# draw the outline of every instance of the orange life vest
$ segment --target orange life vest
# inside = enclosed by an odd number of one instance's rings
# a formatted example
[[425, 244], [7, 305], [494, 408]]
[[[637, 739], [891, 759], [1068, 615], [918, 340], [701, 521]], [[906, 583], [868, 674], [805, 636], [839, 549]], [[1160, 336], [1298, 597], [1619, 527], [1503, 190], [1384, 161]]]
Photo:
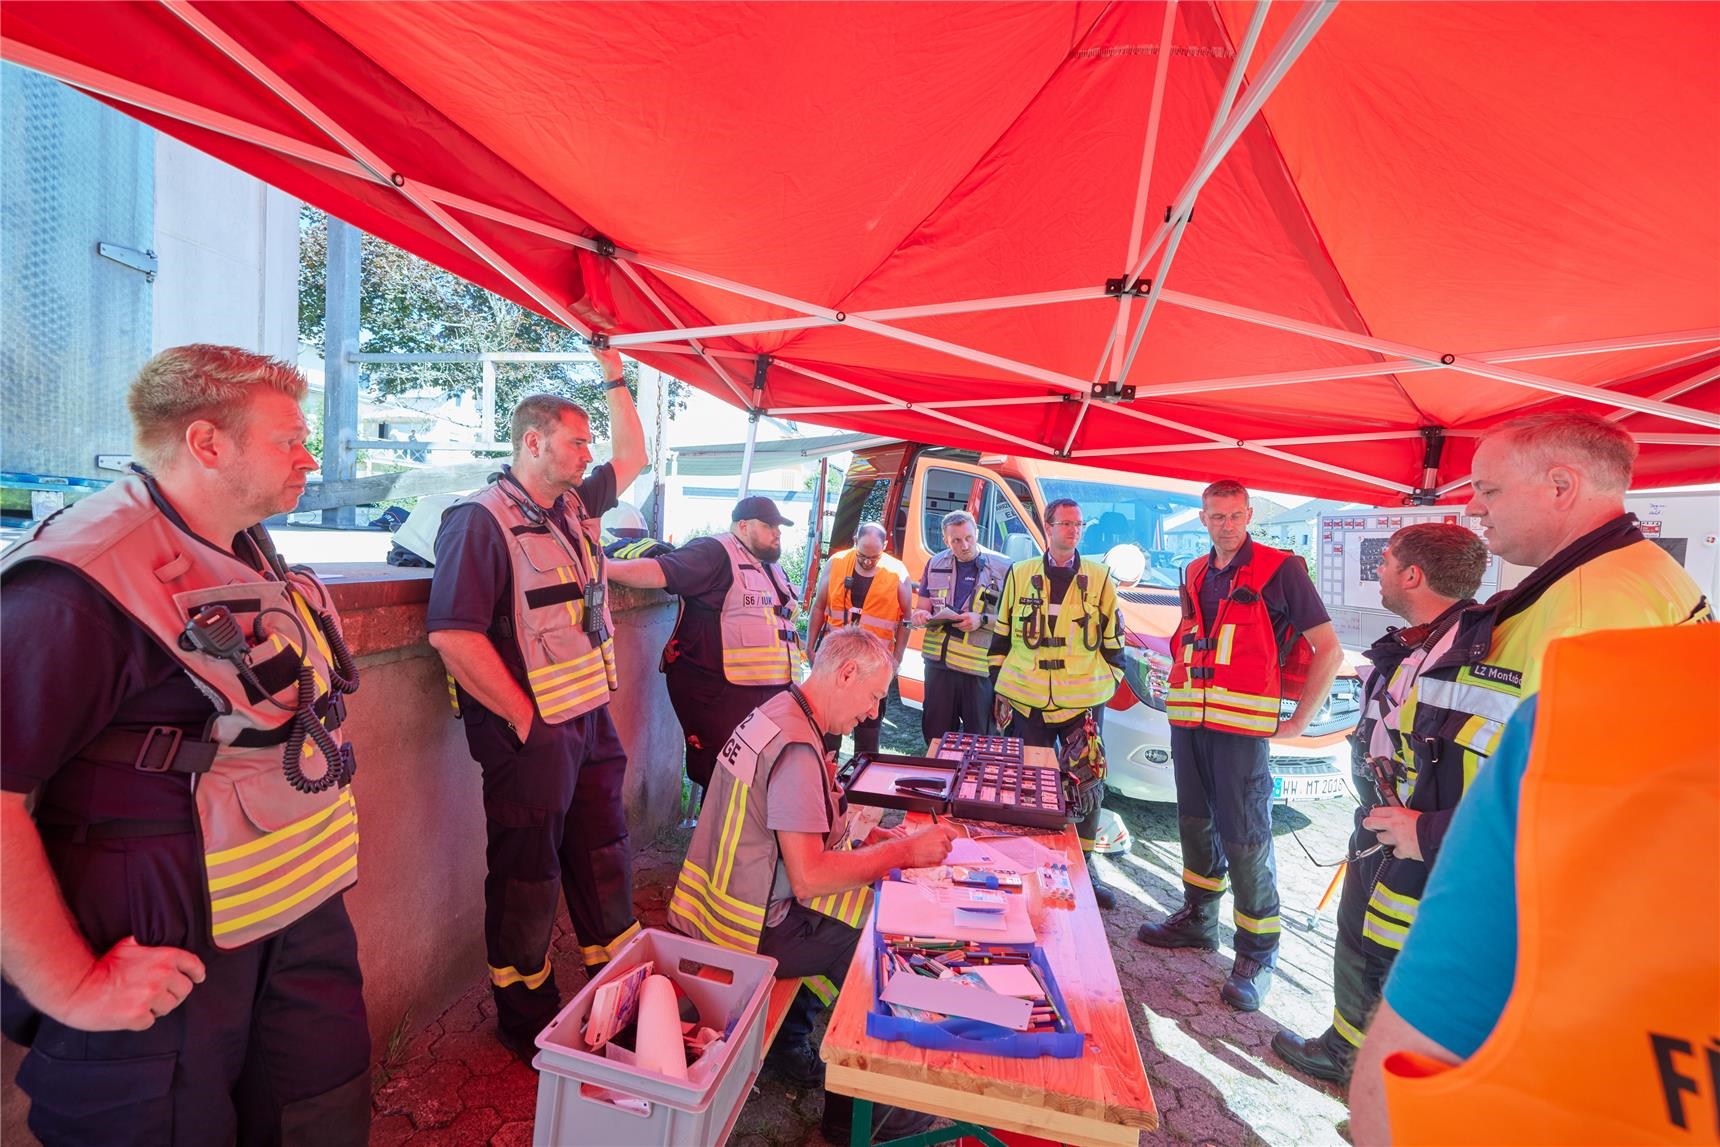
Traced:
[[857, 550], [851, 548], [832, 555], [829, 562], [826, 604], [828, 628], [834, 630], [853, 621], [884, 642], [887, 648], [893, 647], [903, 617], [898, 590], [900, 583], [911, 580], [907, 568], [897, 559], [888, 554], [881, 554], [873, 574], [870, 587], [860, 609], [853, 609], [848, 579], [855, 574]]
[[[1694, 625], [1599, 632], [1555, 641], [1549, 646], [1530, 757], [1522, 785], [1516, 847], [1519, 941], [1514, 988], [1494, 1031], [1472, 1058], [1454, 1067], [1401, 1051], [1383, 1065], [1394, 1144], [1399, 1145], [1720, 1143], [1720, 923], [1720, 712], [1714, 685], [1720, 660], [1720, 626]], [[1637, 694], [1650, 667], [1678, 668], [1655, 674], [1654, 711], [1638, 721], [1623, 716], [1619, 699]]]
[[1246, 735], [1271, 736], [1278, 730], [1282, 700], [1299, 700], [1312, 654], [1311, 646], [1294, 632], [1282, 647], [1261, 593], [1286, 560], [1297, 556], [1254, 541], [1249, 562], [1235, 570], [1229, 594], [1220, 602], [1216, 617], [1209, 621], [1201, 616], [1200, 588], [1210, 568], [1210, 556], [1203, 556], [1188, 565], [1181, 590], [1182, 618], [1172, 640], [1173, 663], [1168, 683], [1167, 716], [1172, 725], [1209, 728]]

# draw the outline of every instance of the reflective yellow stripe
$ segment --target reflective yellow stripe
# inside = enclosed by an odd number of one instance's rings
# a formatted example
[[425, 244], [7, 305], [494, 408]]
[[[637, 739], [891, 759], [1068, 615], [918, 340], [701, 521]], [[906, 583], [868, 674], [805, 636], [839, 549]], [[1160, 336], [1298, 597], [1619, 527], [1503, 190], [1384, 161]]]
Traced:
[[1241, 929], [1257, 934], [1268, 934], [1280, 932], [1280, 918], [1277, 914], [1257, 919], [1246, 915], [1238, 911], [1234, 911], [1233, 915], [1236, 926]]
[[1369, 910], [1378, 912], [1385, 916], [1394, 918], [1401, 921], [1407, 926], [1415, 921], [1420, 899], [1394, 893], [1382, 884], [1376, 884], [1368, 903]]
[[1236, 626], [1232, 623], [1228, 623], [1220, 627], [1215, 655], [1215, 663], [1221, 665], [1230, 665]]
[[217, 877], [211, 876], [207, 882], [211, 893], [232, 887], [277, 869], [294, 858], [308, 851], [346, 827], [356, 823], [356, 813], [353, 809], [340, 819], [324, 828], [319, 833], [288, 850], [249, 868]]
[[1364, 918], [1363, 936], [1389, 949], [1401, 950], [1409, 930], [1409, 925], [1392, 922], [1370, 910]]
[[632, 938], [641, 931], [641, 926], [637, 920], [605, 945], [601, 946], [606, 958], [612, 958], [620, 952]]
[[1216, 878], [1204, 876], [1185, 868], [1182, 872], [1182, 878], [1184, 882], [1193, 886], [1211, 891], [1222, 892], [1228, 887], [1228, 875]]
[[839, 993], [839, 988], [826, 976], [804, 977], [800, 983], [816, 996], [827, 1006], [833, 1005]]
[[489, 967], [490, 978], [494, 987], [505, 988], [515, 984], [523, 984], [529, 989], [534, 990], [541, 986], [550, 976], [552, 969], [552, 963], [546, 958], [543, 968], [529, 976], [521, 973], [515, 968], [511, 966], [504, 968]]
[[745, 818], [747, 799], [750, 785], [736, 781], [731, 788], [720, 829], [719, 842], [710, 885], [726, 890], [733, 878], [733, 869]]
[[711, 885], [707, 874], [690, 861], [684, 861], [681, 881], [689, 885], [689, 890], [708, 904], [711, 910], [746, 928], [759, 929], [764, 924], [765, 912], [763, 908], [748, 904]]
[[321, 891], [345, 875], [356, 869], [357, 859], [355, 854], [341, 865], [291, 897], [283, 899], [253, 913], [230, 920], [217, 920], [213, 923], [212, 932], [216, 937], [240, 930], [250, 925], [277, 916]]
[[671, 913], [676, 914], [693, 926], [708, 940], [721, 946], [743, 951], [756, 951], [758, 936], [763, 927], [750, 932], [732, 927], [716, 919], [696, 889], [689, 887], [684, 880], [676, 887], [670, 906]]
[[1333, 1016], [1333, 1027], [1344, 1040], [1353, 1046], [1359, 1047], [1363, 1041], [1364, 1033], [1349, 1022], [1341, 1013], [1334, 1009]]
[[[212, 910], [217, 913], [262, 899], [289, 886], [341, 853], [356, 848], [357, 831], [351, 831], [342, 836], [326, 849], [273, 880], [240, 893], [212, 900]], [[265, 872], [279, 869], [279, 864], [258, 866]], [[279, 862], [284, 864], [289, 857], [283, 856]]]
[[205, 853], [206, 865], [215, 866], [257, 852], [278, 843], [287, 837], [305, 830], [343, 811], [355, 811], [355, 803], [350, 790], [343, 790], [337, 800], [324, 808], [294, 823], [260, 838], [232, 848], [213, 853]]
[[1249, 694], [1219, 687], [1206, 690], [1206, 699], [1208, 704], [1219, 704], [1235, 709], [1267, 713], [1276, 718], [1280, 710], [1280, 698]]

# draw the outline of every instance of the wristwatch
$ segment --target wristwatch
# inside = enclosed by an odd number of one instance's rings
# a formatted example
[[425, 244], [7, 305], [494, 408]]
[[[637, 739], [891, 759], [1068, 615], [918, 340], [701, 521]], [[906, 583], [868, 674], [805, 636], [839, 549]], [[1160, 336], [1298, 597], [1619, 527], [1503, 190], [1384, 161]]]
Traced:
[[605, 379], [606, 390], [611, 390], [626, 387], [626, 379], [624, 377], [611, 380]]

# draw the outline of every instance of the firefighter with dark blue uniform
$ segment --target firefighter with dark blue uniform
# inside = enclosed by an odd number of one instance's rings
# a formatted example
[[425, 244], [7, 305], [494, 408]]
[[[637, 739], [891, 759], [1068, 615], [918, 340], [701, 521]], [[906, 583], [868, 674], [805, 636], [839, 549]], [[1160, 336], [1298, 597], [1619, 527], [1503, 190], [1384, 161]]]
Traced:
[[686, 739], [685, 767], [688, 777], [702, 788], [709, 785], [718, 752], [745, 715], [797, 680], [802, 663], [794, 621], [798, 599], [781, 565], [781, 527], [794, 523], [784, 517], [772, 499], [754, 495], [737, 501], [728, 534], [697, 538], [676, 549], [653, 556], [609, 561], [608, 575], [611, 582], [642, 588], [661, 588], [681, 598], [680, 612], [660, 663], [671, 702]]
[[0, 562], [0, 646], [4, 958], [7, 1036], [31, 1046], [18, 1072], [33, 1132], [42, 1143], [365, 1144], [369, 1125], [369, 1042], [355, 938], [341, 895], [356, 879], [358, 830], [350, 782], [356, 764], [339, 728], [357, 675], [331, 601], [312, 573], [283, 564], [257, 522], [293, 509], [317, 460], [305, 448], [307, 429], [298, 404], [309, 388], [296, 368], [237, 348], [200, 345], [164, 350], [144, 366], [128, 393], [141, 468], [39, 525]]
[[949, 732], [989, 733], [992, 723], [992, 688], [990, 646], [997, 622], [997, 609], [1011, 564], [1003, 555], [979, 545], [975, 518], [964, 509], [945, 514], [940, 525], [946, 548], [929, 558], [916, 588], [912, 624], [923, 629], [921, 652], [925, 672], [921, 730], [928, 744]]
[[[1213, 543], [1210, 553], [1189, 564], [1181, 591], [1183, 619], [1173, 638], [1168, 703], [1183, 866], [1184, 906], [1161, 923], [1142, 924], [1137, 938], [1154, 947], [1218, 948], [1218, 905], [1229, 882], [1235, 881], [1235, 963], [1220, 992], [1224, 1001], [1240, 1011], [1256, 1011], [1270, 987], [1280, 932], [1271, 827], [1272, 783], [1268, 739], [1300, 736], [1324, 703], [1343, 654], [1302, 558], [1252, 541], [1247, 530], [1253, 514], [1245, 487], [1226, 479], [1204, 489], [1200, 517]], [[1297, 702], [1290, 717], [1281, 716], [1285, 700]]]
[[596, 973], [637, 930], [632, 903], [631, 859], [622, 794], [627, 762], [607, 705], [617, 680], [598, 518], [645, 466], [644, 434], [616, 352], [597, 352], [606, 377], [613, 459], [588, 473], [592, 429], [585, 411], [566, 399], [540, 394], [523, 399], [512, 415], [513, 463], [476, 494], [446, 510], [436, 544], [437, 562], [426, 620], [429, 638], [453, 677], [470, 750], [482, 768], [487, 837], [485, 936], [500, 1037], [519, 1056], [530, 1057], [535, 1037], [558, 1013], [561, 1002], [548, 952], [558, 898], [565, 898], [588, 976]]

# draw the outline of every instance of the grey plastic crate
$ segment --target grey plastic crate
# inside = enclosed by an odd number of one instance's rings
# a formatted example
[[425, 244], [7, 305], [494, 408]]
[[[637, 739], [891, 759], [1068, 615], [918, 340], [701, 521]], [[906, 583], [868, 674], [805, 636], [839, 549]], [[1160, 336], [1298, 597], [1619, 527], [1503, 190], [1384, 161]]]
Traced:
[[[664, 930], [647, 929], [630, 941], [596, 980], [584, 988], [537, 1038], [539, 1082], [533, 1143], [542, 1147], [671, 1147], [716, 1147], [725, 1141], [740, 1108], [749, 1094], [763, 1056], [764, 1023], [776, 968], [775, 959], [734, 951]], [[697, 1085], [620, 1062], [588, 1048], [582, 1034], [597, 987], [650, 960], [658, 973], [670, 977], [695, 1005], [702, 1025], [728, 1033], [715, 1073]], [[645, 1115], [591, 1095], [591, 1088], [607, 1089], [648, 1103]]]

